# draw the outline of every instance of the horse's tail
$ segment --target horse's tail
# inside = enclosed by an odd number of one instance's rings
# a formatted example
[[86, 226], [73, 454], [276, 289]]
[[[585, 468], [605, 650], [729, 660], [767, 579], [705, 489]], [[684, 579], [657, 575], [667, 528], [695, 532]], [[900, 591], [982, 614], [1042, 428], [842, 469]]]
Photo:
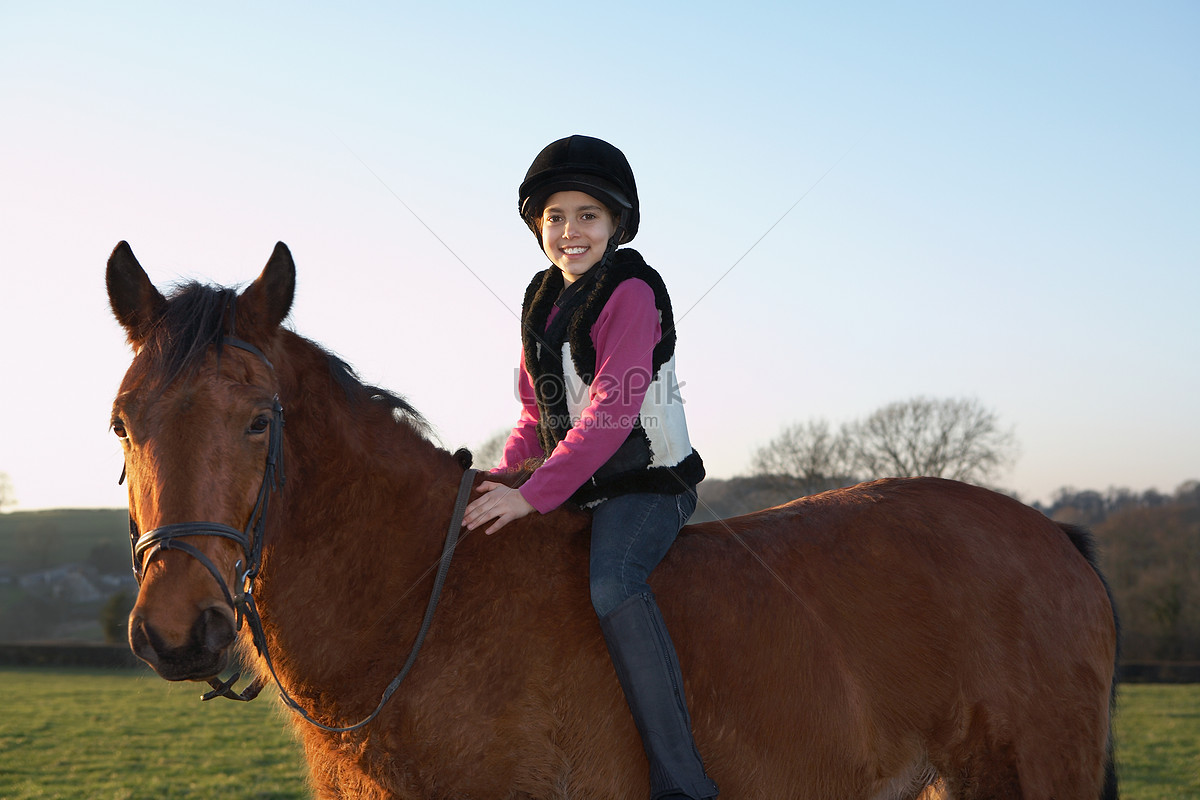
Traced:
[[1112, 683], [1110, 688], [1109, 707], [1109, 726], [1105, 762], [1105, 776], [1103, 788], [1099, 800], [1119, 800], [1118, 783], [1115, 765], [1115, 751], [1112, 722], [1116, 709], [1116, 699], [1118, 683], [1121, 637], [1120, 624], [1115, 602], [1110, 586], [1099, 568], [1094, 537], [1086, 528], [1064, 523], [1057, 523], [1080, 553], [1087, 561], [1099, 579], [1107, 595], [1112, 612], [1117, 638]]

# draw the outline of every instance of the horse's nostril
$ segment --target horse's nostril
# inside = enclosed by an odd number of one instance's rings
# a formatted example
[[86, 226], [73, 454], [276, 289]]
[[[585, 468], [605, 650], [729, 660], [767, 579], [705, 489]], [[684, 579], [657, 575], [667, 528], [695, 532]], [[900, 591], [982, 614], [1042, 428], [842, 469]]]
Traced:
[[235, 631], [233, 625], [226, 614], [215, 608], [209, 608], [202, 613], [197, 623], [199, 638], [204, 648], [212, 652], [219, 652], [231, 645], [235, 637]]
[[145, 620], [140, 616], [131, 616], [129, 626], [129, 644], [132, 652], [152, 666], [157, 662], [157, 653], [154, 647], [152, 638], [147, 630]]

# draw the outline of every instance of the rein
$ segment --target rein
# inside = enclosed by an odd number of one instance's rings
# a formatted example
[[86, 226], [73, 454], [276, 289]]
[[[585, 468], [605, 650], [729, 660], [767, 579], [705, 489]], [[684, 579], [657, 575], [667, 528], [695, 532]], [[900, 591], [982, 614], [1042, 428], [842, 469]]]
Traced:
[[[284, 484], [282, 435], [284, 423], [282, 406], [277, 394], [274, 398], [267, 454], [263, 478], [255, 505], [244, 530], [213, 522], [190, 522], [165, 525], [140, 535], [136, 524], [130, 515], [130, 539], [134, 573], [140, 587], [143, 577], [143, 564], [161, 550], [176, 550], [191, 556], [207, 569], [221, 588], [227, 603], [235, 612], [236, 630], [240, 630], [244, 620], [249, 628], [255, 649], [265, 662], [285, 704], [314, 726], [333, 733], [349, 732], [365, 726], [375, 719], [412, 668], [431, 624], [448, 572], [477, 470], [468, 468], [463, 474], [427, 609], [411, 651], [401, 670], [386, 688], [376, 708], [360, 722], [344, 727], [328, 726], [314, 719], [284, 688], [277, 674], [268, 650], [265, 634], [253, 594], [254, 582], [260, 570], [266, 517], [271, 493]], [[179, 538], [187, 536], [215, 536], [231, 539], [240, 545], [244, 558], [235, 563], [240, 591], [233, 596], [216, 566], [203, 552]], [[204, 702], [218, 697], [247, 702], [257, 697], [267, 682], [260, 674], [240, 693], [232, 689], [242, 673], [236, 672], [224, 682], [215, 676], [207, 680], [212, 689], [200, 697]], [[264, 353], [252, 344], [231, 336], [220, 336], [216, 346], [229, 345], [257, 355], [273, 372], [274, 367]]]

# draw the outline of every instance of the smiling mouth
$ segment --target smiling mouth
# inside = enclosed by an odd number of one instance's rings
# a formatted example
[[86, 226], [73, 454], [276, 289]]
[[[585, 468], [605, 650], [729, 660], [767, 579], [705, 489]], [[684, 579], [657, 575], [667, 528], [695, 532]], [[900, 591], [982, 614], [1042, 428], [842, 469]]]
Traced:
[[584, 247], [574, 246], [576, 247], [567, 247], [561, 248], [562, 252], [567, 255], [579, 255], [585, 253], [590, 248]]

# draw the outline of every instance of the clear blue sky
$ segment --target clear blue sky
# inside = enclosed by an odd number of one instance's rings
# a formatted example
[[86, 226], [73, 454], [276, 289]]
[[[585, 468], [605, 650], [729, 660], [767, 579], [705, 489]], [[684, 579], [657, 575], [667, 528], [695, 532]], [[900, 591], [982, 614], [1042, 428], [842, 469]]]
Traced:
[[431, 419], [446, 446], [477, 445], [516, 419], [517, 311], [524, 285], [545, 260], [515, 213], [516, 188], [534, 154], [548, 141], [576, 132], [608, 138], [624, 150], [638, 175], [644, 223], [635, 244], [670, 285], [680, 322], [679, 364], [693, 437], [715, 477], [743, 473], [753, 452], [789, 423], [823, 417], [836, 424], [915, 395], [976, 398], [1014, 429], [1023, 454], [999, 483], [1033, 501], [1062, 486], [1169, 490], [1200, 475], [1200, 4], [1192, 3], [602, 3], [598, 4], [0, 3], [0, 381], [0, 470], [11, 476], [21, 508], [124, 505], [119, 447], [107, 428], [111, 398], [131, 355], [108, 311], [102, 274], [111, 247], [126, 238], [157, 284], [188, 278], [243, 284], [257, 275], [277, 239], [291, 246], [300, 275], [292, 326], [349, 359], [365, 378], [404, 394]]

